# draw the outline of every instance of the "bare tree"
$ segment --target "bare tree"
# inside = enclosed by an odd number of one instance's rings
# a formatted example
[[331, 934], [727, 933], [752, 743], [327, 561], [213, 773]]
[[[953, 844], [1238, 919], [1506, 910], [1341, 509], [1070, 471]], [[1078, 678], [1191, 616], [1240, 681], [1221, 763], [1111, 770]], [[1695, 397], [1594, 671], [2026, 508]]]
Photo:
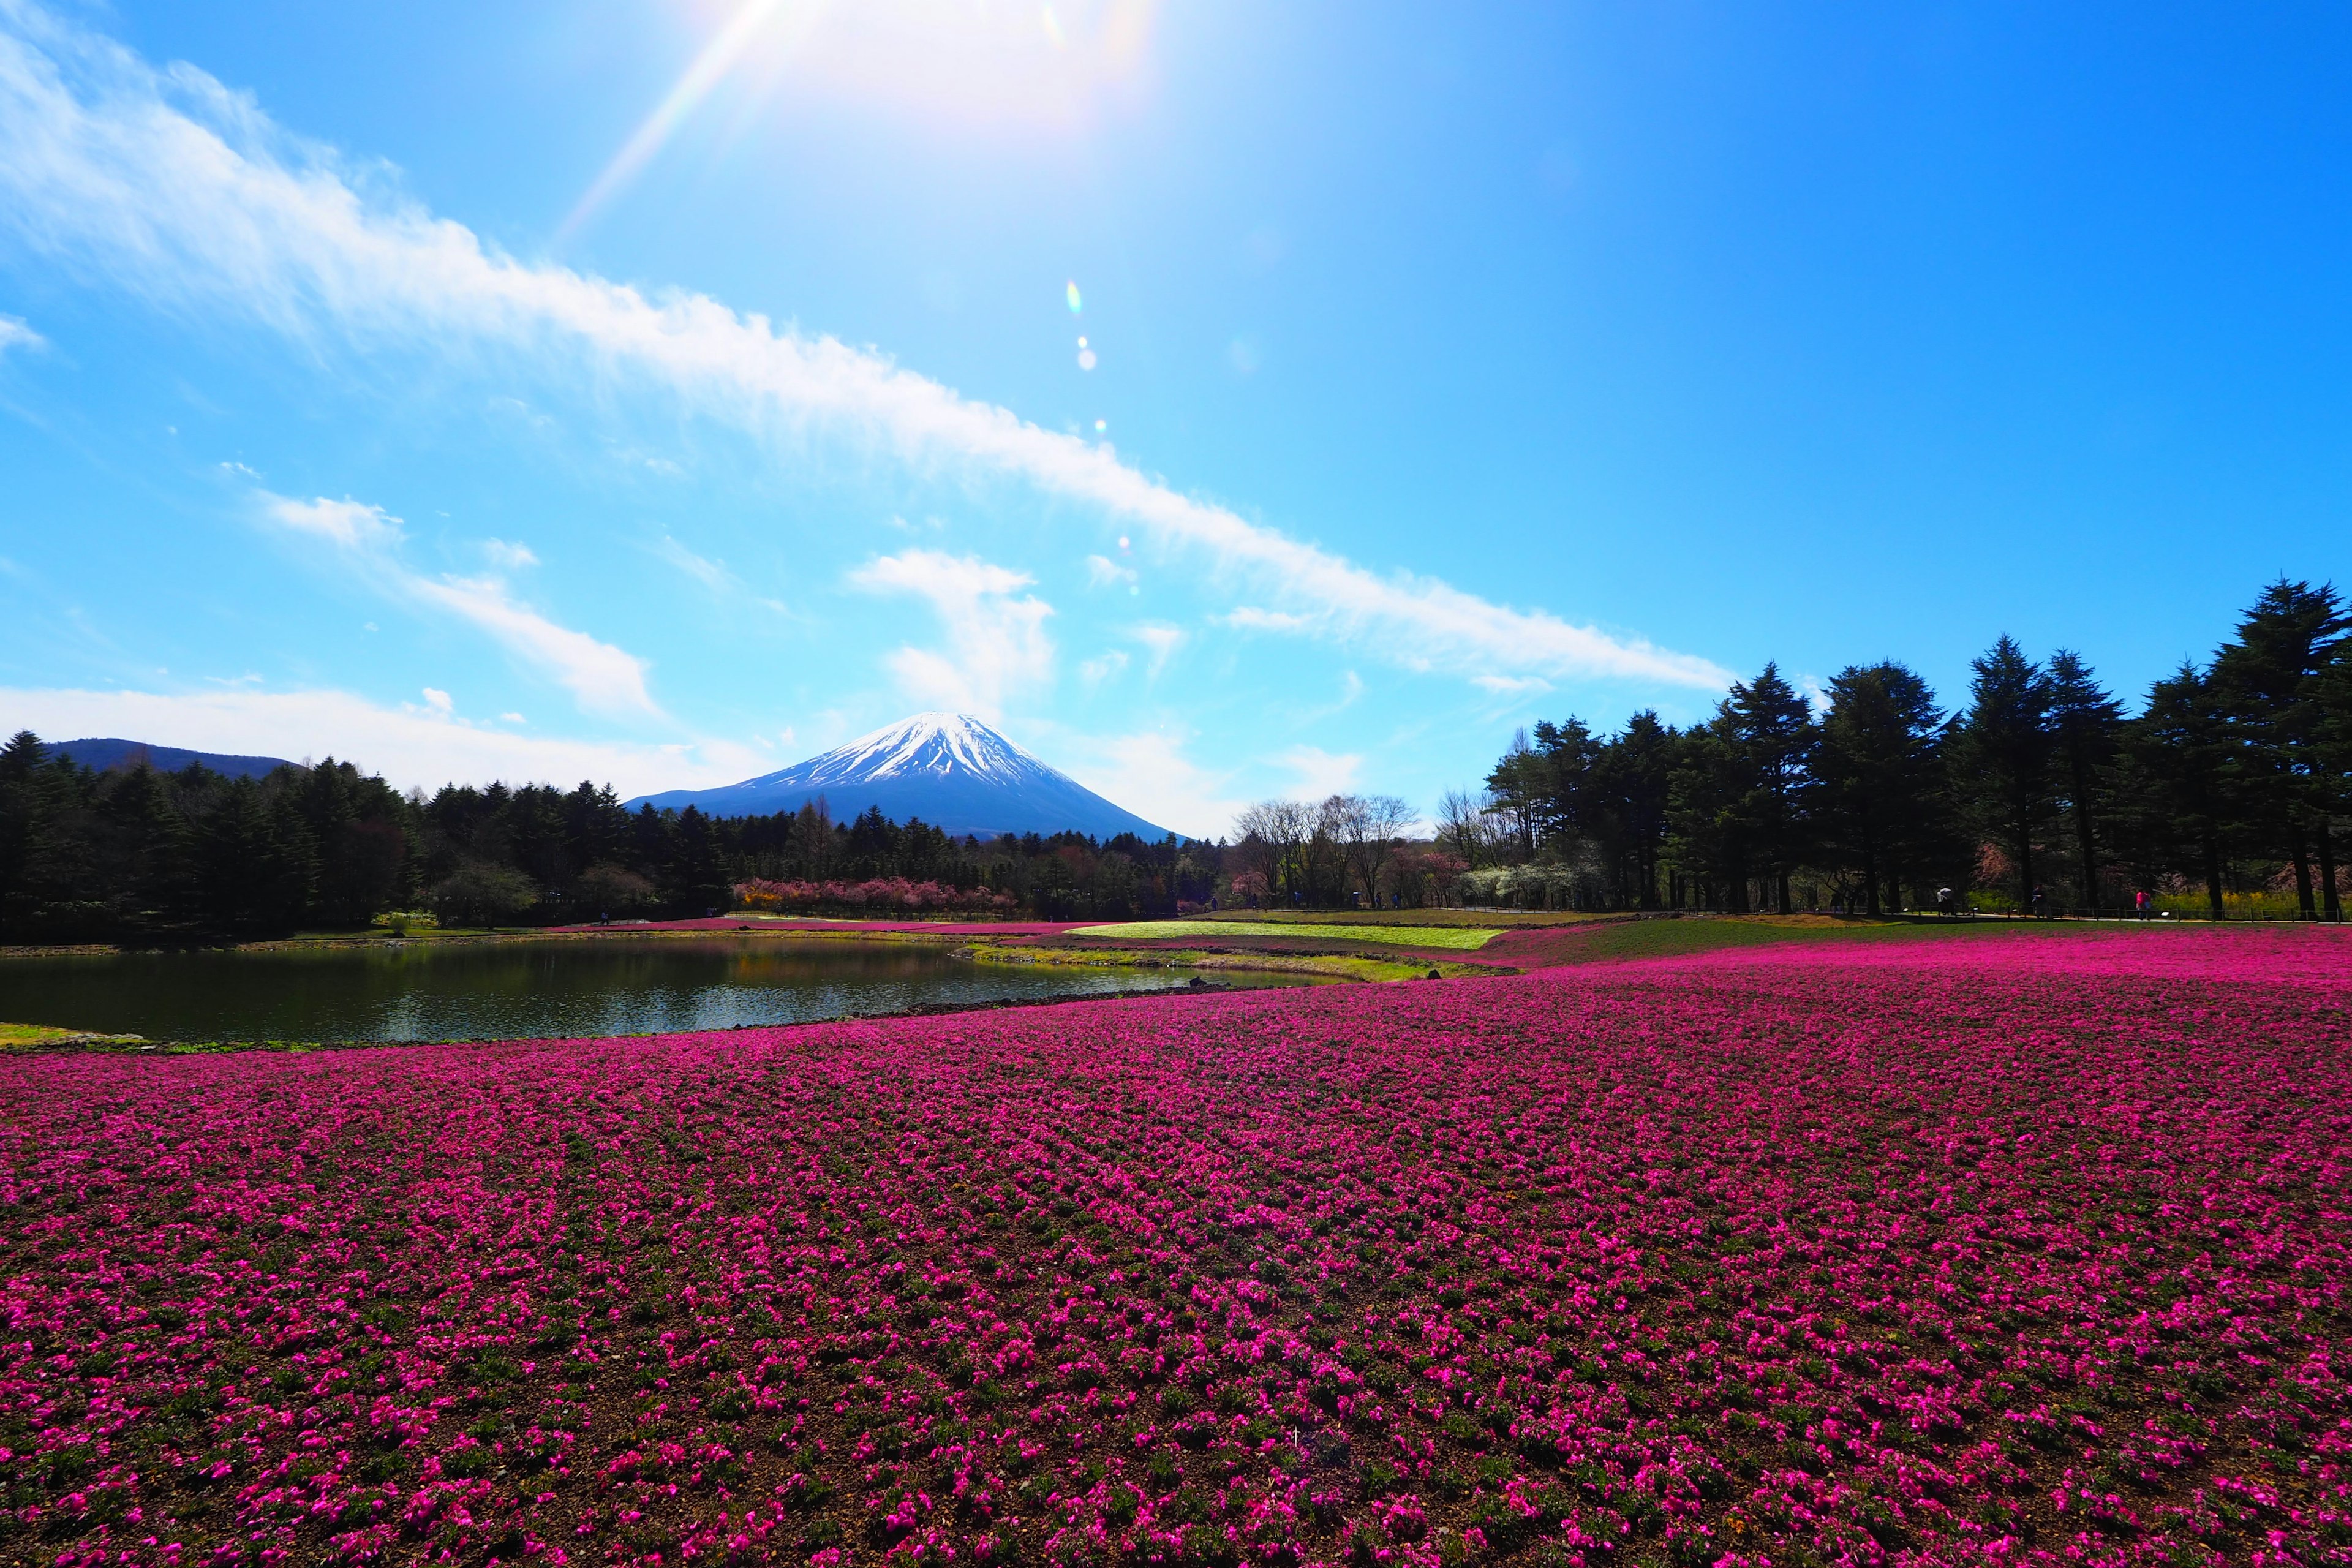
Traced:
[[1467, 868], [1477, 868], [1505, 858], [1505, 851], [1513, 836], [1510, 826], [1502, 820], [1491, 792], [1474, 796], [1465, 791], [1452, 790], [1441, 796], [1436, 830], [1437, 840]]
[[1317, 808], [1297, 801], [1271, 800], [1259, 802], [1245, 808], [1234, 820], [1239, 847], [1254, 868], [1265, 875], [1270, 889], [1300, 887], [1306, 877], [1306, 848], [1316, 826]]
[[1417, 814], [1401, 798], [1391, 795], [1335, 795], [1325, 803], [1325, 817], [1368, 901], [1377, 907], [1380, 873], [1396, 841], [1418, 820]]

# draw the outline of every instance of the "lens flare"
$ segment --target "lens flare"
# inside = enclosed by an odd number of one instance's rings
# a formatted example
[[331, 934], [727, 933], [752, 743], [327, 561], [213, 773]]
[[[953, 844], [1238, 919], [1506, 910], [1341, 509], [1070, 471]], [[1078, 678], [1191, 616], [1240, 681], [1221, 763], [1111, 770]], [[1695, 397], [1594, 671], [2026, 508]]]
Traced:
[[726, 19], [583, 195], [556, 231], [558, 242], [569, 239], [647, 171], [682, 126], [724, 94], [735, 98], [736, 130], [723, 142], [740, 135], [789, 76], [795, 99], [814, 92], [885, 107], [938, 126], [1079, 130], [1102, 110], [1150, 90], [1149, 43], [1160, 0], [1062, 0], [1036, 10], [975, 0], [696, 0], [687, 10], [726, 13]]
[[[597, 177], [559, 226], [555, 236], [560, 242], [567, 238], [645, 167], [688, 115], [707, 99], [783, 6], [783, 0], [748, 0], [699, 53], [676, 84]], [[796, 35], [814, 18], [814, 7], [801, 7], [797, 20], [786, 13], [787, 25]]]
[[1082, 300], [1078, 286], [1072, 280], [1066, 283], [1066, 299], [1070, 312], [1074, 315], [1080, 314], [1082, 308]]
[[1097, 354], [1092, 349], [1082, 347], [1076, 356], [1079, 368], [1083, 371], [1092, 371], [1098, 363]]

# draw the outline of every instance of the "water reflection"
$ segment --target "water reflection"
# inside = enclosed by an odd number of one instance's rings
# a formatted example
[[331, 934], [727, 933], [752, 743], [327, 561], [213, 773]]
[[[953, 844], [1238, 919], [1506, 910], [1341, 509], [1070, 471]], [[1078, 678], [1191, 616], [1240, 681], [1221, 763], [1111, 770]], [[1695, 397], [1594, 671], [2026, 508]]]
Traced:
[[[614, 938], [461, 945], [418, 942], [299, 952], [142, 953], [0, 960], [0, 1018], [167, 1039], [391, 1040], [635, 1034], [784, 1023], [948, 1004], [1184, 986], [1191, 976], [1182, 972], [980, 965], [930, 944], [764, 936], [741, 938]], [[1219, 974], [1217, 984], [1297, 984], [1296, 978]]]

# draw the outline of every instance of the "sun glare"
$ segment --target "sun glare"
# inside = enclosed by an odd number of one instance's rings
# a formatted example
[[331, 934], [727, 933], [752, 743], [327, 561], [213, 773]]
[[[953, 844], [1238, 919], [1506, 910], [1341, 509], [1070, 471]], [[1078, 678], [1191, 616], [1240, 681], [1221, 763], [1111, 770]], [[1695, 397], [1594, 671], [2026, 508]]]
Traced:
[[737, 0], [727, 6], [692, 5], [691, 15], [708, 42], [583, 195], [562, 227], [574, 230], [644, 170], [675, 132], [721, 90], [750, 107], [797, 94], [867, 103], [912, 120], [952, 130], [1069, 131], [1080, 129], [1110, 100], [1140, 87], [1157, 0]]
[[955, 125], [1075, 125], [1095, 111], [1108, 94], [1131, 87], [1143, 62], [1156, 0], [866, 0], [814, 6], [806, 26], [779, 29], [773, 60], [783, 77], [809, 89], [844, 94]]

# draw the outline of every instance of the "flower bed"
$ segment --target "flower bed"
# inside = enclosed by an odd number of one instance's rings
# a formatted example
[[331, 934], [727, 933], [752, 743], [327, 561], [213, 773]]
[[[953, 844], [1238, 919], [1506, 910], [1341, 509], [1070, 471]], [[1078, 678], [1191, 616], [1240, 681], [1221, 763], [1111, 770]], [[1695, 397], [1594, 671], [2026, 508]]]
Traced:
[[931, 881], [911, 882], [901, 876], [859, 882], [753, 879], [734, 884], [733, 892], [738, 908], [758, 911], [849, 910], [884, 914], [942, 911], [998, 916], [1007, 915], [1017, 908], [1017, 900], [982, 888], [958, 889]]
[[1831, 1563], [2024, 1561], [2325, 1563], [2347, 1554], [2347, 1226], [2352, 1132], [2345, 971], [2247, 960], [2229, 982], [2095, 964], [2052, 982], [2040, 943], [1972, 943], [1968, 962], [1670, 961], [1474, 982], [1248, 994], [660, 1039], [161, 1059], [89, 1056], [2, 1063], [0, 1422], [10, 1560], [195, 1563], [242, 1561], [846, 1562]]

